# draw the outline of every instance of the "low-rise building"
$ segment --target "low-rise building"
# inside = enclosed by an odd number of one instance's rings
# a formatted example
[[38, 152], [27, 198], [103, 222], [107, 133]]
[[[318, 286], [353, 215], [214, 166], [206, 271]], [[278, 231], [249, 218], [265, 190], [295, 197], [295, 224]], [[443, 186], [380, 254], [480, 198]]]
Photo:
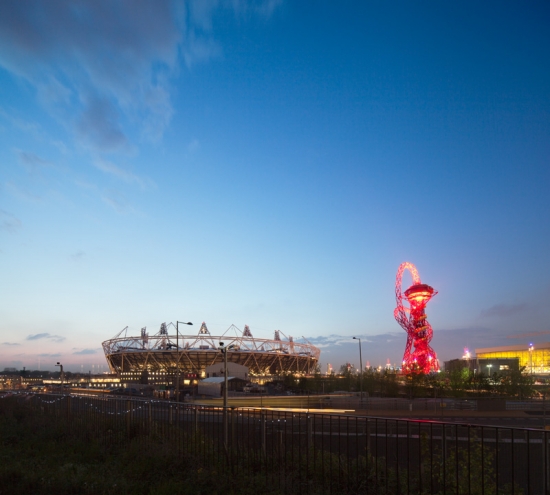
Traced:
[[[198, 394], [213, 397], [222, 397], [224, 393], [224, 385], [225, 377], [209, 377], [198, 382]], [[241, 392], [246, 384], [246, 380], [235, 377], [228, 377], [228, 391], [237, 391]]]
[[[249, 379], [248, 371], [248, 367], [235, 363], [231, 362], [227, 362], [228, 376], [239, 378], [245, 381]], [[224, 363], [218, 363], [213, 365], [206, 367], [205, 371], [206, 375], [206, 378], [217, 377], [224, 377]]]

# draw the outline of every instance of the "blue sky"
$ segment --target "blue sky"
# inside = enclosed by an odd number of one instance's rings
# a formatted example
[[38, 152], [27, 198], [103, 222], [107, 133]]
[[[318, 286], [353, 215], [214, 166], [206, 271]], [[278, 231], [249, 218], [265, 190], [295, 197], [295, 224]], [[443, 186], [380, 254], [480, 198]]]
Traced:
[[196, 332], [204, 320], [213, 334], [248, 324], [256, 337], [271, 338], [274, 330], [320, 345], [322, 368], [358, 361], [356, 335], [363, 339], [363, 360], [375, 365], [400, 362], [407, 336], [393, 319], [395, 273], [403, 260], [415, 263], [423, 280], [440, 292], [426, 308], [435, 333], [432, 344], [442, 360], [461, 356], [463, 349], [547, 341], [550, 335], [510, 339], [508, 335], [549, 331], [550, 147], [550, 8], [546, 2], [389, 2], [267, 1], [122, 2], [98, 1], [3, 1], [0, 10], [0, 366], [52, 369], [58, 360], [72, 370], [107, 369], [100, 344], [128, 325], [137, 335], [144, 325], [154, 334], [163, 321], [194, 321]]

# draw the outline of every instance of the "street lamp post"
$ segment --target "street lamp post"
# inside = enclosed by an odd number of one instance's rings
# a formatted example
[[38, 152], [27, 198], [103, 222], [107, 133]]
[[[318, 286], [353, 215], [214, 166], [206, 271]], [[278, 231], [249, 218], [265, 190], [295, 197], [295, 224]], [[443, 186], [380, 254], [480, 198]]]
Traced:
[[64, 381], [64, 376], [63, 365], [58, 362], [57, 363], [55, 366], [59, 366], [60, 367], [60, 371], [61, 389], [63, 393]]
[[223, 342], [219, 342], [219, 351], [223, 354], [224, 360], [224, 379], [223, 402], [223, 414], [224, 436], [224, 445], [227, 450], [228, 447], [228, 416], [227, 412], [228, 392], [228, 380], [227, 357], [227, 351], [235, 348], [234, 345], [225, 346]]
[[534, 348], [533, 344], [531, 342], [528, 349], [529, 353], [530, 361], [530, 373], [533, 374], [533, 362], [532, 355]]
[[176, 380], [176, 402], [179, 402], [179, 392], [180, 372], [180, 368], [179, 363], [180, 365], [179, 344], [179, 323], [181, 323], [187, 325], [193, 325], [193, 323], [191, 322], [181, 322], [177, 321], [176, 324], [177, 335], [176, 338], [176, 350], [177, 358], [176, 365], [177, 363]]
[[356, 337], [352, 338], [359, 341], [360, 365], [360, 402], [362, 402], [363, 395], [362, 386], [363, 364], [362, 366], [362, 352], [361, 339]]

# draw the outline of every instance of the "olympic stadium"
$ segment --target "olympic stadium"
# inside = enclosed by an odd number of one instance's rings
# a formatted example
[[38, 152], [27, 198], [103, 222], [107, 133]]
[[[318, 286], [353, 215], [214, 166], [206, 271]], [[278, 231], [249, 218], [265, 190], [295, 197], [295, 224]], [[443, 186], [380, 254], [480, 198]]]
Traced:
[[243, 332], [233, 324], [220, 336], [212, 336], [204, 321], [197, 335], [184, 335], [179, 332], [182, 326], [180, 321], [180, 325], [162, 323], [156, 335], [150, 336], [144, 327], [139, 336], [130, 336], [127, 326], [113, 338], [102, 343], [106, 359], [112, 373], [120, 375], [141, 373], [186, 374], [202, 377], [207, 366], [223, 362], [224, 356], [220, 349], [221, 341], [226, 350], [227, 361], [245, 366], [249, 369], [250, 375], [265, 376], [288, 372], [307, 375], [315, 372], [320, 356], [320, 350], [308, 342], [294, 342], [293, 338], [284, 336], [281, 331], [275, 330], [273, 340], [254, 338], [249, 327], [245, 325]]

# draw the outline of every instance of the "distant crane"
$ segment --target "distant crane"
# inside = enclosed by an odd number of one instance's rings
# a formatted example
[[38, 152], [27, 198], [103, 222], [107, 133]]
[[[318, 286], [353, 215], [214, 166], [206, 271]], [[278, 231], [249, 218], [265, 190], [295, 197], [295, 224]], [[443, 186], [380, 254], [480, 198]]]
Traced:
[[550, 330], [543, 330], [545, 331], [532, 332], [528, 332], [520, 334], [507, 336], [507, 338], [514, 338], [512, 339], [518, 338], [533, 337], [535, 336], [546, 335], [550, 334]]

